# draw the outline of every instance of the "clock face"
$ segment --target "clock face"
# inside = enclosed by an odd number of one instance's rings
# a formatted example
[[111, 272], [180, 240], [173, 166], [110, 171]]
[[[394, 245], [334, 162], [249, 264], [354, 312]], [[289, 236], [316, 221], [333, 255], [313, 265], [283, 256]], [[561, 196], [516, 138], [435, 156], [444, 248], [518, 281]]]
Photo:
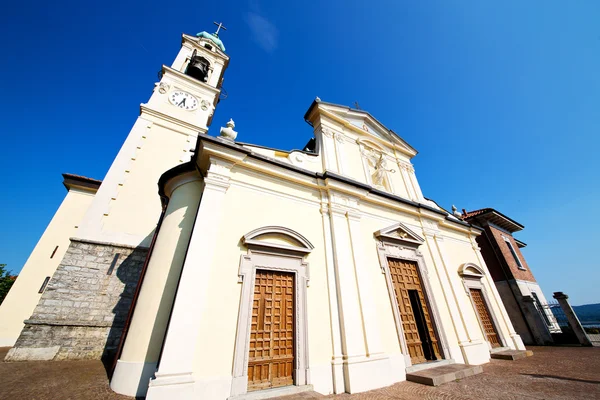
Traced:
[[181, 109], [190, 111], [195, 110], [198, 106], [198, 100], [192, 95], [183, 91], [177, 90], [169, 93], [169, 100], [172, 104]]

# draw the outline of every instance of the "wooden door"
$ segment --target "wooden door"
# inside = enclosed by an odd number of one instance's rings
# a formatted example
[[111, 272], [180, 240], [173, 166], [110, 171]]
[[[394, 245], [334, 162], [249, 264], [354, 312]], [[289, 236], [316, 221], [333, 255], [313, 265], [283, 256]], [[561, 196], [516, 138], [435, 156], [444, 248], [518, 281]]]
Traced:
[[[408, 261], [393, 259], [388, 259], [388, 263], [390, 274], [396, 297], [405, 338], [412, 364], [417, 364], [430, 360], [441, 359], [438, 342], [434, 329], [430, 313], [425, 298], [425, 294], [419, 276], [417, 263], [412, 261]], [[415, 291], [413, 302], [418, 301], [418, 305], [420, 309], [414, 310], [409, 291]]]
[[494, 325], [487, 306], [484, 299], [481, 289], [470, 289], [471, 296], [472, 298], [477, 312], [484, 329], [484, 332], [487, 337], [487, 339], [493, 348], [499, 347], [501, 346], [499, 340], [497, 332]]
[[257, 270], [254, 291], [249, 349], [248, 376], [248, 391], [257, 390], [289, 385], [293, 385], [294, 355], [294, 325], [295, 305], [294, 274], [285, 272]]

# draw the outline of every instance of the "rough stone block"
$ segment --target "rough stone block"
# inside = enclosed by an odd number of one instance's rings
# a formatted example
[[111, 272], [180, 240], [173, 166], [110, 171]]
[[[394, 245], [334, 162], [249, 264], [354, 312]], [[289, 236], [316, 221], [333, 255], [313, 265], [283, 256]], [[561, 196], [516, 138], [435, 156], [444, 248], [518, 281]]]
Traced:
[[10, 349], [5, 359], [7, 361], [18, 361], [33, 360], [44, 361], [53, 360], [60, 348], [60, 346], [53, 346], [51, 347], [30, 348], [24, 347], [14, 347]]

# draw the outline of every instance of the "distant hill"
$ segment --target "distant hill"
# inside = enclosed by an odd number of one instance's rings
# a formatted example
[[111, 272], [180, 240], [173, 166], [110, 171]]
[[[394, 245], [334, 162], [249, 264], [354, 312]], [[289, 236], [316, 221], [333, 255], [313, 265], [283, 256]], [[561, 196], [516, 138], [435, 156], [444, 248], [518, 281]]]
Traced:
[[572, 306], [575, 312], [582, 323], [589, 322], [595, 322], [600, 321], [600, 302], [595, 304], [590, 304], [578, 306]]

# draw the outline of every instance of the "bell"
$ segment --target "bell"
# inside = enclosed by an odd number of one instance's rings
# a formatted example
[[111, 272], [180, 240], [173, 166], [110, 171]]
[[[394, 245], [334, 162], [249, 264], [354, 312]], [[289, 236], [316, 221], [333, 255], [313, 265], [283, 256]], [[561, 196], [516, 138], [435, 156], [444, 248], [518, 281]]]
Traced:
[[193, 56], [191, 59], [187, 69], [186, 74], [190, 76], [203, 82], [207, 82], [209, 67], [209, 62], [205, 58], [198, 56]]

